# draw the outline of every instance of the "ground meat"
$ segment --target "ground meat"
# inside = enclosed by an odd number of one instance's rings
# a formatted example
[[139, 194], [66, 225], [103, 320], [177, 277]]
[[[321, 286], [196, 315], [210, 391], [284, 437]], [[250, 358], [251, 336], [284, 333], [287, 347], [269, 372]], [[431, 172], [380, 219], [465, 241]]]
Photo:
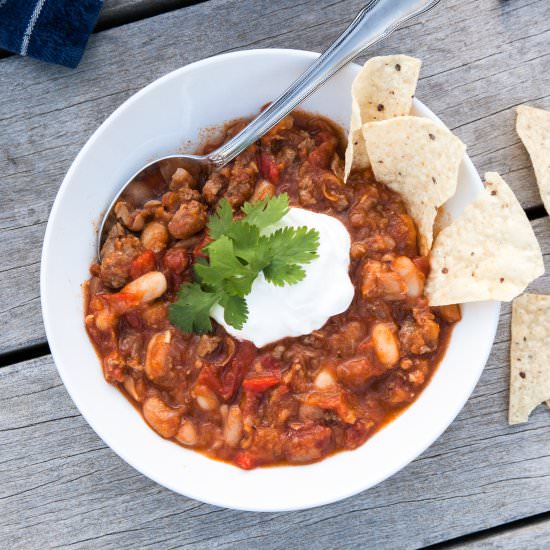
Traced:
[[437, 348], [439, 339], [440, 328], [433, 314], [429, 308], [413, 308], [413, 319], [406, 320], [401, 326], [399, 333], [399, 339], [405, 352], [419, 355], [432, 352]]
[[192, 176], [186, 169], [182, 168], [177, 168], [171, 178], [170, 186], [170, 190], [175, 191], [185, 187], [190, 188], [194, 188], [196, 185], [195, 179]]
[[181, 274], [188, 267], [189, 263], [189, 254], [184, 247], [177, 246], [171, 248], [167, 250], [163, 258], [163, 264], [166, 269], [176, 274]]
[[100, 277], [103, 283], [110, 288], [117, 289], [122, 287], [130, 281], [131, 263], [139, 254], [143, 250], [139, 239], [132, 235], [127, 235], [115, 238], [109, 245], [104, 247], [100, 271]]
[[386, 369], [373, 360], [373, 358], [362, 357], [348, 360], [338, 365], [336, 372], [338, 380], [342, 381], [345, 385], [353, 389], [364, 389], [373, 377], [379, 376], [384, 373]]
[[369, 212], [377, 203], [380, 198], [377, 188], [371, 187], [363, 195], [352, 207], [349, 216], [350, 223], [354, 227], [362, 227], [366, 226], [369, 220]]
[[412, 256], [415, 252], [417, 244], [417, 233], [415, 224], [411, 217], [408, 214], [402, 213], [401, 214], [394, 216], [389, 222], [387, 230], [389, 235], [391, 236], [396, 243], [396, 251], [401, 254]]
[[310, 462], [318, 459], [323, 456], [330, 445], [332, 432], [330, 428], [316, 424], [294, 430], [290, 430], [286, 435], [284, 442], [284, 452], [286, 457], [289, 462], [300, 463]]
[[225, 195], [226, 198], [234, 208], [240, 207], [244, 202], [250, 198], [254, 190], [259, 172], [255, 159], [255, 154], [253, 150], [247, 150], [237, 158], [232, 168], [230, 180]]
[[396, 372], [387, 378], [385, 382], [383, 383], [381, 388], [385, 398], [385, 400], [394, 405], [400, 405], [411, 401], [415, 398], [415, 393], [405, 379], [403, 373]]
[[357, 321], [352, 321], [340, 328], [340, 330], [331, 336], [328, 341], [328, 345], [330, 349], [338, 351], [341, 357], [347, 357], [354, 354], [360, 341], [364, 338], [366, 332], [363, 324]]
[[220, 194], [228, 185], [228, 181], [225, 175], [220, 172], [214, 172], [208, 179], [205, 183], [202, 190], [202, 194], [205, 199], [209, 204], [213, 204], [217, 201]]
[[197, 355], [202, 358], [215, 351], [220, 345], [222, 341], [222, 338], [217, 336], [202, 335], [199, 340], [196, 350]]
[[407, 286], [405, 282], [399, 274], [392, 270], [388, 262], [383, 262], [369, 259], [364, 264], [362, 270], [362, 279], [361, 290], [364, 297], [371, 298], [382, 298], [386, 300], [401, 300], [405, 298], [407, 290]]
[[390, 252], [395, 248], [396, 244], [392, 238], [386, 235], [375, 235], [360, 241], [356, 241], [352, 243], [350, 252], [352, 259], [358, 259], [369, 253], [378, 252], [382, 253], [386, 252]]
[[317, 197], [318, 191], [314, 182], [311, 176], [308, 174], [300, 178], [298, 182], [298, 194], [301, 205], [306, 206], [314, 206], [317, 202]]
[[191, 201], [200, 201], [201, 196], [199, 192], [195, 190], [191, 189], [187, 187], [183, 187], [174, 192], [168, 192], [163, 195], [162, 202], [163, 207], [171, 213], [176, 212], [183, 203]]
[[179, 239], [184, 239], [189, 237], [200, 231], [205, 227], [207, 220], [207, 216], [206, 207], [194, 199], [181, 205], [168, 225], [168, 230], [173, 237]]

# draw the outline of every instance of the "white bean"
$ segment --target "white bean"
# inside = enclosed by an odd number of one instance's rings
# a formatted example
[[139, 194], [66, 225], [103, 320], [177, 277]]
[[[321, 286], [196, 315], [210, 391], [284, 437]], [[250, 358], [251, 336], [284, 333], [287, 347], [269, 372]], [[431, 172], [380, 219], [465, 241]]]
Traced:
[[181, 415], [179, 411], [169, 406], [157, 396], [151, 396], [143, 403], [143, 414], [146, 421], [150, 424], [152, 428], [162, 436], [166, 438], [173, 437], [177, 432], [179, 425]]
[[145, 226], [141, 234], [140, 240], [144, 247], [156, 253], [160, 252], [165, 249], [168, 243], [169, 237], [168, 231], [165, 225], [157, 221], [152, 221]]
[[95, 323], [97, 328], [101, 331], [106, 331], [110, 330], [114, 326], [118, 319], [118, 315], [113, 312], [110, 308], [105, 308], [95, 313]]
[[265, 198], [274, 196], [276, 188], [273, 184], [266, 180], [262, 178], [258, 183], [251, 198], [250, 197], [250, 202], [256, 202], [261, 200]]
[[218, 400], [216, 396], [210, 389], [205, 386], [196, 386], [193, 393], [197, 403], [200, 408], [206, 411], [211, 411], [216, 409], [219, 405]]
[[229, 409], [224, 425], [224, 431], [223, 436], [226, 444], [231, 447], [236, 447], [239, 443], [242, 436], [243, 428], [243, 423], [241, 411], [238, 405], [232, 405]]
[[152, 271], [145, 274], [126, 285], [121, 292], [133, 294], [137, 296], [141, 303], [148, 303], [158, 298], [166, 291], [167, 285], [166, 279], [163, 273], [156, 271]]
[[134, 400], [139, 401], [139, 396], [137, 392], [134, 379], [130, 376], [126, 375], [124, 379], [123, 384], [125, 389], [128, 393]]
[[127, 227], [132, 231], [141, 231], [145, 224], [146, 213], [141, 210], [135, 210], [131, 212], [127, 203], [123, 201], [118, 201], [114, 208], [115, 214], [123, 223]]
[[395, 259], [392, 263], [392, 269], [400, 276], [407, 286], [407, 297], [419, 297], [423, 291], [424, 285], [424, 275], [407, 256], [402, 256]]
[[314, 381], [314, 385], [319, 389], [325, 389], [333, 386], [336, 382], [335, 378], [332, 372], [327, 368], [323, 368], [317, 375]]
[[183, 419], [179, 429], [175, 437], [177, 441], [185, 445], [189, 446], [193, 446], [197, 444], [198, 440], [198, 435], [196, 429], [192, 420], [188, 419]]
[[399, 345], [399, 341], [396, 334], [396, 326], [392, 323], [377, 323], [372, 330], [372, 339], [376, 355], [379, 361], [388, 368], [393, 366], [398, 362], [400, 353]]
[[155, 380], [164, 376], [168, 373], [170, 366], [170, 359], [169, 355], [171, 339], [171, 332], [168, 330], [154, 334], [151, 338], [147, 347], [145, 365], [145, 375], [151, 380]]

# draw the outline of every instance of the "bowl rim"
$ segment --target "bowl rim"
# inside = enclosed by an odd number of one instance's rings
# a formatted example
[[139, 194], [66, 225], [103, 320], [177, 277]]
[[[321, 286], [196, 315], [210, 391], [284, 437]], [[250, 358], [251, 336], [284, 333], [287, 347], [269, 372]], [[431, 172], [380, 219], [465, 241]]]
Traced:
[[[322, 500], [318, 498], [311, 502], [303, 499], [298, 504], [285, 506], [250, 506], [228, 503], [228, 499], [207, 497], [188, 491], [183, 493], [181, 488], [158, 475], [156, 471], [147, 471], [136, 464], [131, 456], [119, 442], [112, 440], [89, 413], [82, 410], [78, 402], [75, 390], [67, 380], [63, 369], [59, 367], [56, 358], [61, 347], [58, 340], [52, 337], [53, 331], [52, 312], [48, 306], [47, 283], [49, 260], [48, 250], [52, 239], [51, 234], [65, 195], [78, 165], [97, 140], [101, 139], [103, 132], [124, 110], [137, 101], [145, 94], [168, 81], [179, 77], [187, 72], [219, 62], [229, 58], [265, 55], [281, 55], [313, 60], [321, 54], [305, 50], [277, 48], [259, 48], [224, 53], [193, 62], [168, 73], [150, 83], [129, 97], [110, 114], [93, 133], [76, 156], [66, 174], [56, 195], [49, 217], [44, 238], [41, 257], [40, 282], [41, 306], [46, 335], [57, 371], [66, 389], [79, 412], [99, 437], [120, 457], [133, 468], [160, 485], [185, 496], [209, 504], [244, 511], [273, 512], [300, 510], [330, 504], [357, 494], [376, 485], [392, 476], [418, 457], [439, 438], [455, 419], [471, 395], [483, 371], [490, 354], [496, 333], [500, 311], [500, 302], [494, 302], [490, 329], [491, 343], [480, 357], [481, 368], [464, 394], [455, 410], [447, 413], [446, 418], [450, 418], [439, 426], [436, 435], [427, 443], [404, 452], [399, 462], [392, 468], [365, 483], [358, 482], [352, 490], [337, 492], [333, 492]], [[421, 112], [420, 116], [427, 115], [446, 127], [438, 117], [419, 100], [415, 97], [414, 102], [415, 109]], [[477, 175], [477, 171], [466, 152], [464, 158], [467, 170]], [[409, 409], [405, 409], [399, 416], [406, 415]], [[292, 468], [303, 468], [308, 466], [288, 466]]]

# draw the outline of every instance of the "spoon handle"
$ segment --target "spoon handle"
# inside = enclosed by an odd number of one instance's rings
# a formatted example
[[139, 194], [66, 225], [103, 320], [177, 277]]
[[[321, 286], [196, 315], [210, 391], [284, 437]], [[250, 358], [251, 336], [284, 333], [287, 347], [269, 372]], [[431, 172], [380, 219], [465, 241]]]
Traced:
[[438, 0], [370, 0], [353, 21], [327, 50], [280, 96], [255, 118], [240, 132], [225, 144], [207, 156], [209, 163], [219, 166], [224, 166], [263, 135], [319, 87], [366, 48], [386, 37], [404, 22], [415, 16], [425, 12], [438, 3]]

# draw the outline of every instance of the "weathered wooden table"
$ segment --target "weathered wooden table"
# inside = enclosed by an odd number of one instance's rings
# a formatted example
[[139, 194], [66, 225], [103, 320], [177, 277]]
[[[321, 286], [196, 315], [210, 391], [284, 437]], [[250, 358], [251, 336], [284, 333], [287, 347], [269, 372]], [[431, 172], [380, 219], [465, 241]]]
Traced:
[[[550, 412], [541, 405], [527, 424], [509, 428], [506, 421], [510, 306], [504, 304], [495, 345], [482, 378], [467, 405], [444, 435], [411, 465], [379, 486], [336, 504], [302, 512], [259, 514], [230, 511], [192, 501], [162, 488], [133, 470], [103, 443], [80, 416], [61, 383], [48, 350], [40, 313], [39, 292], [40, 251], [48, 214], [61, 181], [72, 160], [96, 127], [126, 98], [156, 78], [189, 62], [230, 50], [264, 47], [283, 47], [322, 51], [351, 19], [366, 0], [211, 0], [193, 5], [189, 0], [105, 0], [105, 7], [81, 65], [74, 71], [7, 55], [0, 59], [0, 450], [0, 548], [173, 548], [181, 546], [259, 548], [413, 548], [434, 544], [453, 547], [508, 548], [541, 548], [550, 546]], [[479, 171], [498, 170], [508, 180], [528, 213], [547, 259], [550, 254], [550, 222], [541, 204], [528, 157], [514, 130], [515, 105], [526, 103], [550, 109], [550, 2], [546, 0], [444, 0], [428, 17], [411, 22], [374, 49], [373, 53], [403, 52], [420, 57], [424, 62], [418, 94], [464, 141]], [[532, 290], [550, 292], [550, 274], [533, 283]]]

